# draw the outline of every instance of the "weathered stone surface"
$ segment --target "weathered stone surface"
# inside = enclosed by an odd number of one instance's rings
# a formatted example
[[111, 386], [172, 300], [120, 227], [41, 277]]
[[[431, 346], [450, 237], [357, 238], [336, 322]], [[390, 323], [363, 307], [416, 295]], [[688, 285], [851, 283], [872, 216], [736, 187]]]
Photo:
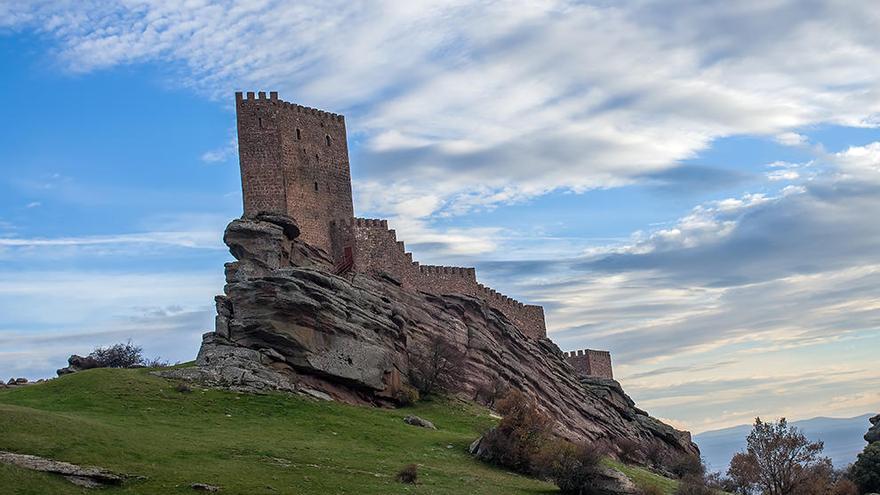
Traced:
[[871, 418], [870, 419], [872, 426], [865, 435], [864, 438], [868, 443], [880, 442], [880, 414]]
[[549, 339], [528, 338], [500, 312], [479, 298], [463, 295], [435, 295], [409, 290], [385, 278], [353, 273], [344, 277], [333, 275], [331, 263], [319, 252], [298, 240], [288, 238], [278, 225], [252, 220], [234, 220], [224, 236], [238, 262], [227, 264], [225, 294], [218, 299], [218, 332], [206, 334], [195, 368], [162, 372], [166, 377], [187, 378], [246, 391], [275, 389], [302, 392], [305, 388], [322, 391], [335, 399], [350, 402], [390, 403], [402, 386], [408, 385], [408, 354], [426, 345], [434, 335], [443, 335], [468, 357], [458, 379], [459, 394], [472, 400], [477, 390], [499, 380], [535, 398], [539, 406], [559, 423], [559, 434], [574, 440], [590, 440], [630, 438], [666, 450], [669, 454], [699, 453], [688, 433], [676, 430], [638, 410], [616, 381], [581, 377], [567, 364], [561, 350]]
[[260, 212], [254, 218], [259, 221], [271, 223], [283, 228], [282, 229], [286, 237], [290, 239], [296, 239], [300, 234], [300, 229], [295, 219], [283, 214], [267, 212]]
[[61, 475], [68, 479], [71, 483], [87, 487], [96, 487], [106, 485], [120, 485], [124, 480], [123, 476], [95, 467], [83, 467], [70, 463], [52, 460], [36, 456], [0, 451], [0, 463], [13, 465], [27, 469]]
[[406, 423], [415, 426], [431, 429], [437, 429], [435, 425], [430, 421], [424, 419], [420, 417], [413, 415], [408, 415], [402, 420]]
[[60, 376], [84, 370], [98, 368], [102, 365], [94, 358], [90, 356], [85, 357], [73, 354], [68, 359], [68, 366], [57, 370], [56, 372], [58, 376]]
[[592, 485], [590, 493], [594, 495], [636, 495], [642, 493], [630, 479], [622, 473], [609, 467], [600, 466], [593, 469]]

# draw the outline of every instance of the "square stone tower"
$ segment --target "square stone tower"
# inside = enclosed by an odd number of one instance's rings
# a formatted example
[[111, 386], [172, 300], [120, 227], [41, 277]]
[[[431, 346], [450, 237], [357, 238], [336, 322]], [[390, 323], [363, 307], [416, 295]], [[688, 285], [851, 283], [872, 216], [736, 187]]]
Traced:
[[236, 91], [236, 106], [239, 152], [245, 217], [252, 217], [261, 212], [283, 213], [295, 218], [301, 229], [301, 238], [311, 245], [324, 249], [328, 254], [333, 254], [333, 223], [350, 222], [354, 215], [350, 172], [344, 116], [293, 104], [279, 100], [276, 92], [270, 92], [267, 99], [265, 92], [243, 94]]

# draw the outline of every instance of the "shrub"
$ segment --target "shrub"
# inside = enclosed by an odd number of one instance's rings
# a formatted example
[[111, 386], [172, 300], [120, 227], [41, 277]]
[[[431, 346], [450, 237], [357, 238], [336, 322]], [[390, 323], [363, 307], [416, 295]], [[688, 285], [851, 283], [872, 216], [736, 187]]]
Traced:
[[652, 442], [644, 452], [646, 460], [650, 463], [650, 465], [656, 468], [665, 468], [669, 463], [669, 456], [665, 448], [658, 442]]
[[880, 492], [880, 442], [874, 442], [866, 447], [863, 452], [859, 454], [857, 460], [852, 466], [850, 475], [852, 479], [864, 493]]
[[506, 381], [502, 380], [500, 377], [496, 377], [492, 382], [484, 382], [479, 385], [475, 392], [475, 401], [482, 404], [490, 407], [494, 406], [497, 401], [505, 396], [509, 392], [510, 388]]
[[714, 495], [714, 490], [706, 485], [705, 481], [702, 477], [688, 476], [680, 481], [676, 494], [677, 495]]
[[180, 382], [176, 385], [175, 390], [178, 392], [187, 394], [192, 392], [192, 388], [186, 383], [182, 382]]
[[409, 484], [416, 484], [418, 481], [418, 474], [417, 470], [418, 468], [416, 464], [409, 464], [401, 469], [396, 476], [396, 480], [399, 482]]
[[644, 458], [641, 445], [637, 441], [627, 438], [623, 438], [616, 442], [617, 449], [621, 460], [627, 463], [636, 464], [640, 464]]
[[404, 385], [396, 392], [394, 398], [397, 404], [404, 407], [413, 405], [418, 401], [420, 397], [418, 392], [415, 388], [408, 386]]
[[554, 482], [559, 488], [562, 493], [587, 493], [591, 488], [596, 467], [600, 464], [601, 456], [591, 445], [584, 443], [574, 443], [558, 439], [548, 443], [537, 453], [533, 462], [535, 469], [541, 476]]
[[160, 368], [167, 367], [171, 365], [168, 361], [163, 360], [159, 357], [149, 359], [144, 357], [142, 347], [135, 345], [129, 340], [125, 343], [121, 343], [105, 347], [96, 347], [87, 357], [94, 359], [99, 368], [133, 368], [137, 367]]
[[144, 360], [141, 347], [133, 344], [130, 340], [125, 343], [121, 343], [106, 347], [98, 347], [88, 356], [93, 358], [99, 363], [100, 367], [111, 368], [129, 368], [141, 365]]
[[497, 403], [496, 409], [503, 417], [498, 426], [484, 434], [483, 439], [480, 444], [484, 459], [518, 472], [529, 474], [536, 472], [534, 462], [538, 452], [552, 437], [552, 421], [538, 409], [535, 403], [515, 389]]
[[696, 456], [683, 454], [674, 457], [667, 464], [667, 469], [679, 479], [689, 478], [694, 479], [702, 479], [705, 474], [705, 468], [700, 458]]
[[453, 387], [466, 358], [465, 354], [458, 349], [455, 345], [439, 335], [435, 335], [428, 341], [427, 345], [417, 349], [409, 358], [409, 381], [417, 389], [421, 396], [426, 397], [439, 390], [447, 390]]
[[839, 479], [834, 485], [832, 489], [832, 495], [859, 495], [860, 491], [857, 485], [852, 481], [848, 479]]
[[666, 493], [663, 489], [656, 485], [651, 485], [646, 487], [641, 490], [640, 495], [666, 495]]
[[157, 356], [153, 358], [149, 359], [145, 359], [142, 363], [143, 366], [149, 368], [165, 368], [171, 366], [171, 362], [164, 360]]

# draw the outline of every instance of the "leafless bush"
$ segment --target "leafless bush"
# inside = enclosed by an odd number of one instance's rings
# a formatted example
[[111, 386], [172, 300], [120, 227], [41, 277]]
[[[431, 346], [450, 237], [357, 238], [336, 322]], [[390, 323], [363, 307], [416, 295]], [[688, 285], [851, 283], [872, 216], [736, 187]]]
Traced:
[[104, 347], [97, 347], [87, 356], [94, 359], [100, 368], [133, 368], [137, 367], [162, 368], [170, 366], [170, 362], [163, 360], [159, 357], [151, 358], [144, 358], [142, 347], [134, 344], [129, 340], [126, 342]]
[[596, 470], [600, 463], [602, 458], [593, 446], [585, 443], [574, 443], [560, 439], [554, 439], [541, 448], [536, 455], [533, 463], [537, 471], [541, 476], [554, 482], [559, 488], [562, 493], [569, 493], [576, 494], [587, 493], [592, 488]]
[[121, 343], [110, 346], [97, 348], [88, 356], [95, 359], [100, 365], [100, 367], [111, 368], [129, 368], [142, 365], [144, 360], [141, 347], [133, 344], [130, 340], [125, 343]]
[[431, 338], [425, 346], [419, 349], [409, 357], [409, 366], [410, 370], [409, 377], [411, 383], [418, 391], [423, 398], [439, 390], [449, 390], [453, 388], [459, 371], [465, 362], [466, 356], [452, 343], [438, 335]]
[[399, 406], [410, 406], [414, 404], [420, 399], [418, 391], [415, 388], [407, 386], [403, 386], [394, 394], [394, 398], [396, 402]]
[[490, 407], [494, 406], [497, 401], [505, 396], [510, 390], [508, 383], [499, 377], [497, 377], [490, 382], [485, 382], [478, 386], [475, 395], [475, 400], [480, 403]]
[[702, 476], [688, 476], [680, 481], [679, 486], [676, 492], [676, 495], [715, 495], [715, 490], [707, 486], [706, 482]]
[[669, 455], [666, 450], [661, 444], [662, 443], [656, 441], [651, 443], [650, 443], [644, 452], [646, 460], [655, 468], [665, 468], [669, 463]]
[[418, 481], [418, 468], [416, 464], [409, 464], [401, 469], [396, 476], [397, 481], [402, 483], [411, 484], [416, 484]]
[[705, 474], [705, 467], [699, 457], [694, 455], [681, 454], [673, 457], [668, 462], [666, 468], [679, 479], [703, 479]]
[[627, 463], [636, 464], [641, 464], [644, 458], [644, 454], [642, 451], [642, 447], [639, 442], [628, 438], [625, 438], [617, 440], [616, 444], [621, 460]]
[[642, 489], [640, 495], [666, 495], [666, 493], [663, 489], [656, 485], [652, 485]]
[[151, 368], [165, 368], [171, 366], [170, 362], [158, 356], [150, 359], [145, 359], [142, 364], [144, 367]]
[[503, 417], [498, 426], [484, 434], [481, 447], [484, 451], [486, 460], [522, 473], [529, 474], [535, 472], [534, 462], [537, 454], [552, 436], [552, 421], [538, 409], [534, 402], [518, 391], [514, 390], [497, 403], [496, 409]]

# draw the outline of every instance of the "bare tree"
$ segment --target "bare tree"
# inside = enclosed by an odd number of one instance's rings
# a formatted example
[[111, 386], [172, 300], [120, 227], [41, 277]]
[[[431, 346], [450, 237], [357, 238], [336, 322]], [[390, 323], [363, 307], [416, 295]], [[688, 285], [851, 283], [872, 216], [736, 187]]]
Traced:
[[452, 387], [459, 371], [464, 364], [466, 356], [454, 344], [436, 334], [430, 339], [426, 345], [420, 348], [409, 356], [409, 378], [411, 383], [419, 392], [421, 396], [428, 396], [438, 390], [445, 390]]
[[817, 476], [826, 470], [830, 463], [828, 459], [821, 456], [824, 446], [822, 442], [810, 442], [798, 428], [789, 425], [784, 417], [777, 422], [764, 422], [758, 417], [747, 439], [747, 451], [735, 455], [731, 462], [728, 474], [741, 493], [754, 493], [756, 490], [765, 495], [789, 495], [807, 493], [809, 487], [815, 484]]

